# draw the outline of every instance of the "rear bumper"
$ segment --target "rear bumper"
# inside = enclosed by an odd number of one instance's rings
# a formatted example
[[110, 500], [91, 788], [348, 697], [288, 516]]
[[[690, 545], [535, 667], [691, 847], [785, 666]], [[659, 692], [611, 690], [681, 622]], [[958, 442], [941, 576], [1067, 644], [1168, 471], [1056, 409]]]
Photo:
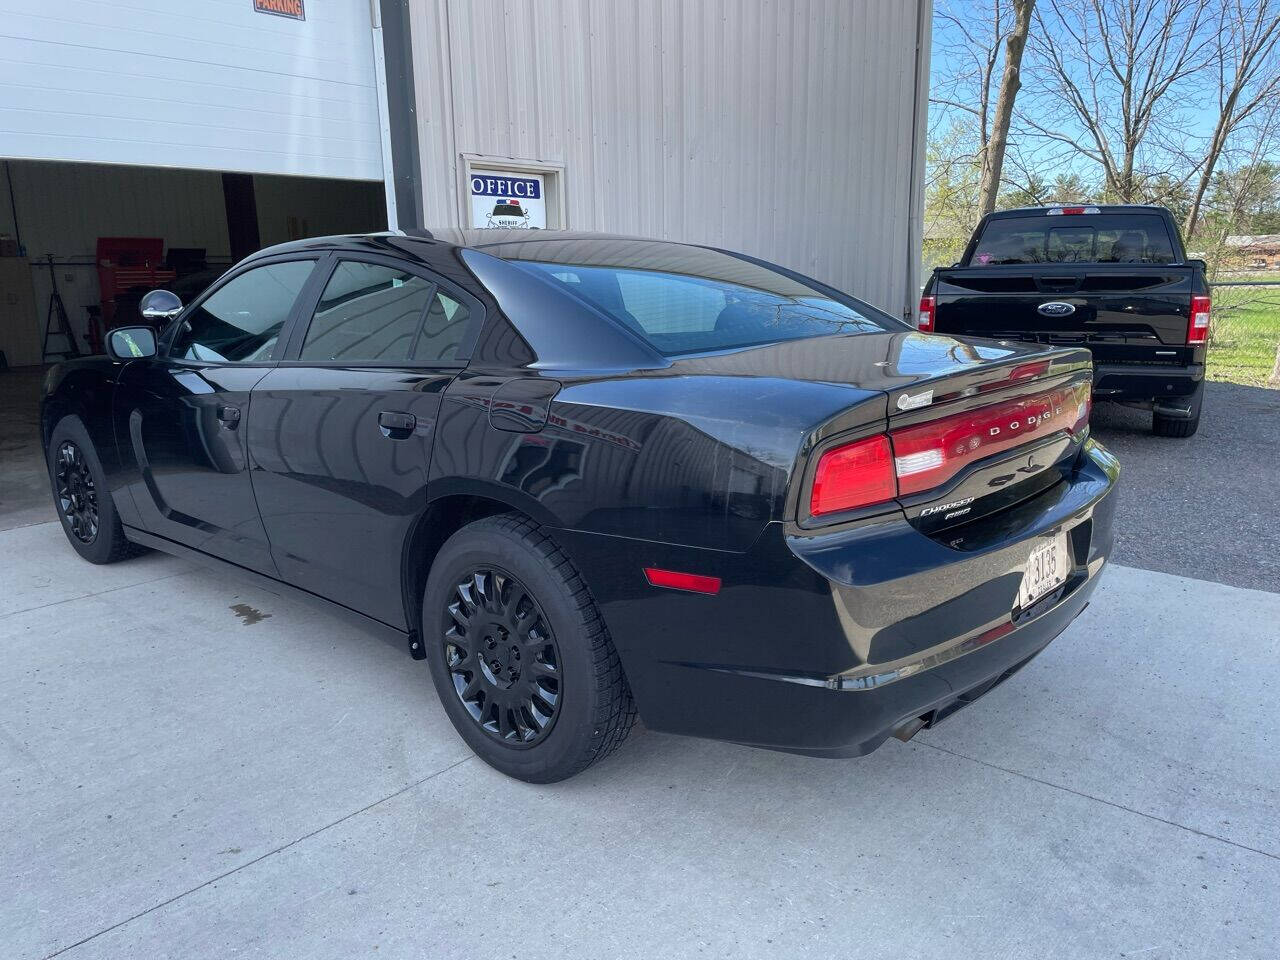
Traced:
[[964, 652], [945, 664], [925, 668], [889, 684], [872, 688], [822, 689], [798, 691], [766, 697], [762, 689], [738, 691], [739, 698], [749, 695], [754, 711], [775, 716], [770, 730], [726, 739], [804, 755], [835, 758], [860, 756], [874, 751], [898, 730], [916, 719], [929, 728], [991, 691], [1027, 664], [1082, 613], [1098, 583], [1096, 574], [1034, 622], [996, 640]]
[[[773, 522], [750, 552], [732, 554], [563, 531], [556, 532], [587, 577], [618, 648], [642, 718], [651, 729], [727, 740], [810, 755], [851, 756], [870, 752], [904, 724], [918, 717], [931, 724], [988, 691], [1034, 657], [1086, 607], [1111, 550], [1117, 464], [1099, 444], [1088, 443], [1070, 479], [1004, 516], [1001, 535], [958, 549], [920, 534], [900, 513], [841, 532], [809, 535]], [[1017, 590], [1032, 540], [1066, 529], [1073, 562], [1067, 583], [1014, 620]], [[708, 596], [653, 589], [638, 574], [644, 565], [722, 576], [720, 594]]]
[[1145, 366], [1126, 364], [1096, 364], [1094, 374], [1094, 395], [1100, 399], [1146, 401], [1169, 397], [1184, 397], [1193, 394], [1204, 378], [1204, 365], [1200, 363], [1185, 365], [1157, 365]]

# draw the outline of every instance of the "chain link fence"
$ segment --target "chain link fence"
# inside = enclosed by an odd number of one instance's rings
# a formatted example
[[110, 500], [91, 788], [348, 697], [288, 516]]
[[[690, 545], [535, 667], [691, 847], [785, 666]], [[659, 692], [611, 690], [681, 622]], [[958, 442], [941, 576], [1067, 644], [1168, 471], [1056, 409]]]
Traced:
[[1280, 280], [1232, 279], [1213, 283], [1213, 312], [1207, 364], [1209, 378], [1255, 386], [1280, 387]]

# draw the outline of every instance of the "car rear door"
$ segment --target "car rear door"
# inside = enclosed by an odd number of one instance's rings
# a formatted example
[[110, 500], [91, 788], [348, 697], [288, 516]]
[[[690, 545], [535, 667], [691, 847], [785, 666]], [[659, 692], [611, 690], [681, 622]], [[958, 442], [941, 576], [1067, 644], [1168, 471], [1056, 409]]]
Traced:
[[255, 262], [229, 275], [183, 313], [163, 338], [160, 357], [130, 362], [124, 368], [112, 402], [115, 431], [122, 458], [131, 472], [129, 486], [143, 525], [150, 532], [261, 573], [277, 575], [251, 488], [245, 426], [253, 387], [270, 370], [283, 349], [288, 323], [298, 307], [318, 259], [313, 255]]
[[328, 258], [280, 363], [253, 388], [253, 416], [247, 431], [256, 498], [277, 567], [283, 580], [397, 627], [405, 628], [401, 564], [406, 539], [425, 509], [428, 471], [441, 395], [465, 362], [484, 312], [480, 304], [463, 291], [413, 264], [380, 255], [339, 253]]

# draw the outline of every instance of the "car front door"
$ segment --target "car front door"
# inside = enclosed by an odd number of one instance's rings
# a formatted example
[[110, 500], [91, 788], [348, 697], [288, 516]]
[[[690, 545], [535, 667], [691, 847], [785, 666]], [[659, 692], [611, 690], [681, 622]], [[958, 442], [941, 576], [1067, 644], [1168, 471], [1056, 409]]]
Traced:
[[283, 347], [282, 337], [317, 261], [314, 257], [256, 264], [231, 275], [183, 313], [163, 339], [160, 357], [125, 365], [113, 405], [117, 442], [131, 475], [130, 488], [144, 526], [150, 532], [272, 577], [277, 572], [254, 499], [248, 470], [247, 427], [252, 388], [270, 370]]
[[256, 499], [282, 579], [401, 629], [405, 627], [401, 572], [404, 543], [426, 506], [428, 471], [441, 395], [464, 363], [482, 315], [481, 305], [464, 292], [412, 264], [373, 255], [336, 254], [324, 265], [280, 363], [253, 388], [253, 415], [248, 437]]

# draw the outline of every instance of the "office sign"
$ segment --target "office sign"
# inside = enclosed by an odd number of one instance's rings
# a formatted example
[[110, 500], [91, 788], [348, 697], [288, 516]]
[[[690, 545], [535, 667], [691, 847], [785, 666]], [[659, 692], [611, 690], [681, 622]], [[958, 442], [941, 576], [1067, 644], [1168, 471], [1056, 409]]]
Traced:
[[545, 229], [547, 225], [544, 175], [537, 174], [482, 170], [471, 172], [469, 189], [471, 213], [470, 227], [486, 229]]

